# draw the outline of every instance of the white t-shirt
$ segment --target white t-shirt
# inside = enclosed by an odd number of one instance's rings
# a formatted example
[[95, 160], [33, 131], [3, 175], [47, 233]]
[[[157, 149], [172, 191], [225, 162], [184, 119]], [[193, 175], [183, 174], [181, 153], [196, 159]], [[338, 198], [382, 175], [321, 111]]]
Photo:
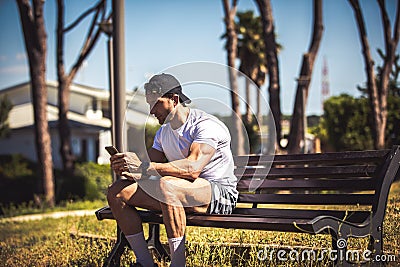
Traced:
[[200, 175], [200, 177], [212, 182], [216, 182], [231, 188], [233, 193], [237, 195], [236, 185], [237, 183], [237, 178], [234, 174], [234, 165], [233, 158], [230, 146], [231, 138], [229, 131], [225, 125], [217, 118], [203, 111], [196, 109], [190, 109], [188, 117], [185, 123], [177, 129], [172, 129], [169, 123], [164, 124], [157, 132], [153, 144], [153, 148], [158, 150], [164, 153], [168, 161], [172, 161], [187, 158], [189, 154], [191, 144], [194, 142], [207, 144], [217, 150]]

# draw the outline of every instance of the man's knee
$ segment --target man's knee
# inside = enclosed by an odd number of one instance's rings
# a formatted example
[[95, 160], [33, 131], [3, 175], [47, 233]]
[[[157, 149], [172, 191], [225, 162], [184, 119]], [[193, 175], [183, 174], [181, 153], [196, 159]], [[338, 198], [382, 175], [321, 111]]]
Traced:
[[159, 183], [161, 193], [166, 194], [178, 193], [180, 191], [179, 189], [181, 188], [180, 183], [181, 178], [179, 178], [172, 176], [165, 176], [160, 178], [160, 185]]
[[119, 192], [115, 183], [108, 185], [107, 196], [107, 200], [110, 206], [113, 206], [118, 199], [117, 200], [117, 195]]
[[165, 176], [161, 178], [160, 179], [159, 185], [159, 189], [161, 196], [161, 198], [165, 204], [177, 204], [176, 202], [179, 198], [179, 196], [183, 188], [180, 187], [183, 187], [179, 185], [179, 182], [180, 178], [178, 178], [171, 176]]
[[110, 206], [116, 204], [122, 204], [128, 200], [132, 195], [128, 196], [129, 192], [133, 190], [128, 189], [129, 186], [130, 188], [132, 184], [126, 181], [118, 180], [117, 181], [110, 185], [109, 185], [107, 193], [107, 200]]
[[159, 187], [160, 193], [164, 195], [166, 194], [170, 194], [173, 189], [173, 179], [176, 177], [168, 176], [163, 176], [165, 177], [161, 177], [159, 181]]

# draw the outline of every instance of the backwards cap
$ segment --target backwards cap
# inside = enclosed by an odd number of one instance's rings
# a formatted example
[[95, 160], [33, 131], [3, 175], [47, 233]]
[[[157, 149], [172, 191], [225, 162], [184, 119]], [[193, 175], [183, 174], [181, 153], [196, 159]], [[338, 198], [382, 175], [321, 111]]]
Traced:
[[179, 96], [180, 100], [181, 103], [185, 103], [187, 104], [191, 102], [191, 100], [182, 92], [182, 88], [179, 82], [175, 77], [170, 74], [169, 74], [161, 73], [163, 74], [154, 75], [144, 86], [146, 93], [146, 95], [151, 94], [157, 94], [163, 96], [169, 93], [170, 94], [176, 94]]

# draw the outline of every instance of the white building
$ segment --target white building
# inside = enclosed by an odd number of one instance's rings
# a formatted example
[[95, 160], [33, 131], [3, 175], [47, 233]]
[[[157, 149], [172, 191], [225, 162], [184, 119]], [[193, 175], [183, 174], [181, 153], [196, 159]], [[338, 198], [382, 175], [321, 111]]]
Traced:
[[[70, 123], [72, 152], [80, 161], [93, 161], [101, 164], [109, 162], [109, 156], [103, 147], [111, 144], [111, 125], [109, 103], [109, 91], [92, 87], [74, 84], [70, 88], [70, 110], [67, 115]], [[0, 140], [0, 154], [21, 154], [32, 160], [37, 161], [35, 144], [33, 106], [31, 99], [30, 82], [0, 90], [0, 99], [6, 95], [13, 107], [9, 114], [8, 120], [11, 131], [8, 136]], [[125, 140], [126, 150], [134, 151], [143, 156], [145, 152], [143, 127], [147, 123], [157, 125], [157, 120], [149, 115], [149, 109], [143, 94], [138, 92], [127, 92], [126, 98], [127, 102], [127, 109], [125, 119], [124, 133], [127, 133]], [[55, 168], [61, 168], [62, 164], [59, 149], [60, 143], [57, 126], [58, 122], [57, 93], [57, 82], [47, 82], [48, 94], [47, 115], [51, 137], [53, 162]]]

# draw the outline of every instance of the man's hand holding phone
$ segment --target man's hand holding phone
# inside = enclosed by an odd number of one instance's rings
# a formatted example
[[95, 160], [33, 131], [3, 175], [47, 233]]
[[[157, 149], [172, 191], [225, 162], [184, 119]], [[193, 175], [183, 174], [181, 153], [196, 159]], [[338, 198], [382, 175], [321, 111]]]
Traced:
[[120, 152], [113, 146], [106, 146], [105, 148], [110, 155], [112, 156]]
[[114, 146], [109, 146], [105, 148], [111, 156], [110, 160], [111, 164], [111, 167], [117, 175], [125, 177], [129, 179], [137, 180], [141, 178], [141, 169], [140, 167], [142, 163], [138, 156], [134, 152], [130, 152], [120, 153]]

